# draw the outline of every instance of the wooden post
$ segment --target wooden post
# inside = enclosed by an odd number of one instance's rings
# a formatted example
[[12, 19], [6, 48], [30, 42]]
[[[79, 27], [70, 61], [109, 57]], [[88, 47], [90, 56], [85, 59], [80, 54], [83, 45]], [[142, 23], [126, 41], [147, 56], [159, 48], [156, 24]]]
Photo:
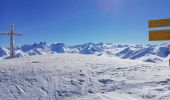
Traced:
[[14, 47], [14, 26], [15, 25], [11, 24], [10, 29], [10, 57], [13, 58], [14, 58], [15, 54]]

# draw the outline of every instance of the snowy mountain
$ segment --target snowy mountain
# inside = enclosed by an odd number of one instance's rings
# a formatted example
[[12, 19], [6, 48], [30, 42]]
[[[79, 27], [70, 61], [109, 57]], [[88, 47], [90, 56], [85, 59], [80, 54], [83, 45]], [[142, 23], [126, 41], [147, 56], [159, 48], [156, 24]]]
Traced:
[[[170, 68], [163, 64], [158, 64], [148, 63], [140, 61], [136, 61], [127, 59], [122, 59], [115, 57], [111, 57], [91, 55], [87, 55], [66, 53], [60, 54], [43, 55], [39, 56], [25, 57], [10, 59], [5, 59], [0, 61], [0, 100], [170, 100], [170, 77]], [[42, 49], [41, 46], [34, 45], [38, 49]], [[59, 44], [59, 47], [63, 48], [63, 45]]]
[[[139, 60], [147, 62], [160, 63], [168, 59], [169, 53], [168, 44], [165, 43], [160, 45], [144, 45], [146, 46], [140, 45], [132, 45], [122, 44], [104, 43], [97, 43], [99, 44], [92, 43], [88, 43], [80, 45], [70, 46], [67, 45], [63, 43], [53, 43], [48, 45], [46, 42], [41, 42], [39, 43], [35, 43], [31, 45], [24, 45], [16, 49], [16, 57], [21, 57], [37, 55], [53, 54], [58, 53], [72, 53], [89, 54], [93, 55], [104, 56], [117, 57], [125, 59]], [[0, 57], [1, 59], [6, 57], [9, 56], [9, 50], [6, 48], [0, 48]]]

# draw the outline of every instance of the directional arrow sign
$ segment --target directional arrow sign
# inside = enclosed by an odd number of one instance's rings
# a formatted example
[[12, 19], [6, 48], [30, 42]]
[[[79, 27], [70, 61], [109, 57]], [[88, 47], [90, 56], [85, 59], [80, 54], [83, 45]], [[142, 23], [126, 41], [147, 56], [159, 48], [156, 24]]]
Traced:
[[155, 41], [166, 40], [170, 40], [170, 30], [152, 30], [154, 31], [149, 31], [149, 41]]
[[148, 26], [150, 28], [159, 27], [163, 27], [170, 26], [170, 19], [161, 19], [157, 20], [150, 20]]

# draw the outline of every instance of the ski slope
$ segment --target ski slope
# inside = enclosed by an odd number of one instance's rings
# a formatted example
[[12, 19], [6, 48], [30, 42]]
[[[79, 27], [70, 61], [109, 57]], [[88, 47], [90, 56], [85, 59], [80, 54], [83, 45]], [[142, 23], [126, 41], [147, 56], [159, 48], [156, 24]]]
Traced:
[[63, 54], [56, 54], [36, 56], [11, 59], [0, 60], [0, 100], [170, 100], [170, 68], [165, 64], [156, 64], [143, 62], [139, 61], [122, 59], [113, 57], [99, 56], [92, 55], [72, 54], [65, 53]]

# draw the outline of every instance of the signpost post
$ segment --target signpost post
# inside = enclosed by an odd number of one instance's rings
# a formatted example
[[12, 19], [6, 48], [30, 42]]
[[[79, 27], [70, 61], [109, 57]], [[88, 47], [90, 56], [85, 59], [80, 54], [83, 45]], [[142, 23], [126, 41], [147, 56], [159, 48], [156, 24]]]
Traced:
[[[168, 30], [155, 30], [149, 31], [149, 41], [159, 41], [166, 40], [170, 40], [170, 29]], [[162, 27], [166, 27], [170, 26], [170, 19], [159, 19], [157, 20], [150, 20], [148, 24], [148, 27], [151, 28]], [[170, 58], [169, 60], [169, 67], [170, 65]], [[169, 47], [168, 45], [169, 51], [170, 49], [170, 48], [169, 49], [170, 45]]]

